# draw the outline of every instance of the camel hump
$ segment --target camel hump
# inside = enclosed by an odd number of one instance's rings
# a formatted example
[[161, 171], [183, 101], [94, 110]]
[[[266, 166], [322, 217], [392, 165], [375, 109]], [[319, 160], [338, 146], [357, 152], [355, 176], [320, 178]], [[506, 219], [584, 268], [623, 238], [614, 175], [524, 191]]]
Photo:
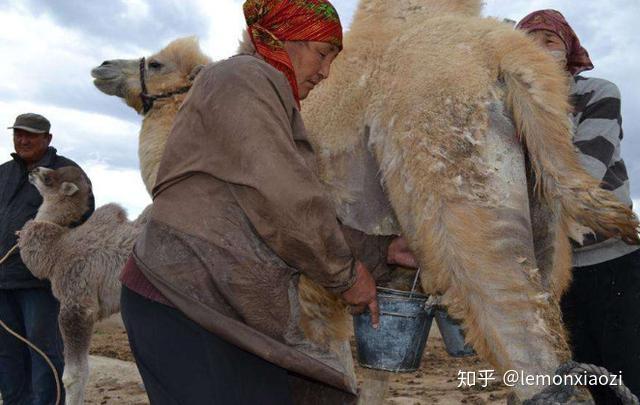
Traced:
[[105, 222], [124, 223], [128, 222], [127, 214], [125, 209], [118, 204], [114, 203], [110, 203], [96, 209], [94, 213], [90, 218], [90, 221], [94, 222], [96, 221]]
[[437, 0], [430, 0], [430, 3], [433, 3], [437, 5], [438, 9], [433, 11], [442, 14], [452, 14], [468, 16], [478, 16], [481, 14], [482, 6], [482, 0], [451, 0], [447, 1]]
[[[422, 0], [418, 1], [408, 0], [396, 0], [392, 1], [386, 0], [369, 0], [369, 3], [378, 3], [373, 5], [373, 7], [382, 9], [387, 8], [392, 8], [396, 10], [395, 15], [401, 15], [408, 13], [407, 17], [411, 17], [411, 15], [418, 15], [430, 18], [452, 14], [462, 16], [476, 17], [481, 15], [482, 8], [483, 4], [483, 0]], [[366, 1], [362, 5], [366, 6]]]

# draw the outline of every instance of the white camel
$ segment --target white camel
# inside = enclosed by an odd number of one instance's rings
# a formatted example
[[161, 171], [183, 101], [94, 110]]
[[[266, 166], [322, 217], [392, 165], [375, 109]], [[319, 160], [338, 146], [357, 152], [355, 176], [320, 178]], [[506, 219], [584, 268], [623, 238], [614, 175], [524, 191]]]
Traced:
[[[333, 65], [331, 77], [315, 90], [303, 105], [303, 115], [320, 162], [323, 179], [331, 185], [341, 218], [347, 224], [372, 233], [403, 232], [424, 270], [421, 275], [422, 287], [431, 294], [441, 293], [450, 314], [463, 321], [467, 338], [477, 352], [498, 370], [519, 369], [528, 375], [553, 375], [558, 366], [570, 357], [558, 304], [561, 295], [571, 281], [569, 232], [588, 227], [600, 233], [638, 243], [638, 219], [580, 167], [572, 142], [568, 80], [554, 61], [524, 34], [497, 20], [480, 17], [480, 0], [361, 0], [340, 56]], [[376, 193], [377, 184], [365, 184], [370, 150], [384, 183], [384, 193]], [[377, 197], [391, 202], [392, 210], [386, 213], [355, 202]], [[513, 388], [520, 399], [531, 398], [541, 387], [520, 385]], [[525, 156], [529, 163], [530, 176], [526, 177]]]
[[[576, 223], [609, 235], [618, 235], [637, 242], [637, 219], [581, 169], [571, 142], [567, 82], [553, 60], [523, 35], [496, 20], [479, 18], [479, 0], [362, 0], [345, 41], [345, 49], [332, 67], [331, 77], [313, 92], [302, 108], [318, 157], [322, 176], [334, 197], [342, 221], [353, 227], [374, 234], [404, 233], [423, 267], [422, 285], [426, 292], [442, 294], [450, 312], [464, 322], [467, 338], [479, 354], [499, 370], [518, 369], [528, 374], [553, 374], [558, 365], [570, 357], [558, 308], [558, 299], [570, 280], [570, 252], [567, 235]], [[306, 333], [344, 339], [343, 309], [337, 300], [307, 280], [299, 289], [307, 320]], [[172, 96], [145, 114], [140, 152], [144, 183], [151, 188], [160, 157], [146, 157], [148, 145], [161, 152], [176, 112], [184, 96]], [[140, 78], [136, 71], [140, 60], [109, 61], [92, 71], [97, 87], [107, 94], [118, 96], [142, 114]], [[192, 38], [172, 42], [166, 49], [184, 48], [189, 55], [197, 46]], [[539, 388], [521, 385], [513, 388], [520, 399], [531, 398]], [[159, 90], [147, 85], [149, 95], [181, 87], [177, 83]], [[148, 71], [148, 84], [156, 76], [160, 82], [163, 72]], [[531, 163], [531, 177], [525, 174], [525, 152]], [[379, 169], [385, 185], [381, 190], [375, 177]], [[247, 41], [240, 47], [243, 52], [254, 52]]]

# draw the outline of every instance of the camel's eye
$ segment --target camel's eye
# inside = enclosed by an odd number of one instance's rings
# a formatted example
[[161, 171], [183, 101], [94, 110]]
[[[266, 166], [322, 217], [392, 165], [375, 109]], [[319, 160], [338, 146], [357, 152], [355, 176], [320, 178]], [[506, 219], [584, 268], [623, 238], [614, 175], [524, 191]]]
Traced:
[[148, 63], [148, 67], [155, 70], [159, 69], [163, 67], [163, 64], [157, 61], [153, 60]]
[[53, 183], [52, 179], [48, 176], [43, 176], [43, 183], [47, 186], [51, 186]]

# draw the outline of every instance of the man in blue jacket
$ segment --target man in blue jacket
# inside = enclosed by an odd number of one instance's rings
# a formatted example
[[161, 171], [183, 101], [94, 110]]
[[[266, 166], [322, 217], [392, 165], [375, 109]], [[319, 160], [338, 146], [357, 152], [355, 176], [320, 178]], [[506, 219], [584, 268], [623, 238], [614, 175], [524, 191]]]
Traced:
[[[49, 121], [41, 115], [28, 113], [17, 116], [12, 128], [15, 151], [12, 155], [12, 160], [0, 165], [0, 257], [4, 256], [16, 243], [16, 234], [27, 221], [34, 218], [43, 199], [35, 188], [28, 180], [28, 171], [40, 166], [54, 169], [78, 164], [57, 154], [55, 148], [49, 146], [52, 138]], [[26, 267], [17, 251], [0, 264], [0, 318], [11, 328], [39, 347], [52, 360], [61, 378], [63, 371], [63, 345], [58, 325], [59, 303], [52, 294], [49, 281], [36, 279]], [[56, 396], [55, 382], [51, 371], [43, 359], [24, 344], [4, 330], [0, 328], [0, 392], [5, 405], [22, 404], [54, 404]], [[94, 211], [94, 201], [91, 195], [89, 209], [82, 218], [84, 222]]]

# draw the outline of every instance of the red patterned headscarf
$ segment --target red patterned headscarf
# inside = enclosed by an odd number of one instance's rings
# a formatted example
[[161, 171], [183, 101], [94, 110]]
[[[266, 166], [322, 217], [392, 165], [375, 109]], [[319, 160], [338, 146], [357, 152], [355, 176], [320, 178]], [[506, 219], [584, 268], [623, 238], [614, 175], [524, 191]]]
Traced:
[[562, 14], [556, 10], [548, 9], [534, 12], [526, 16], [517, 24], [516, 28], [529, 32], [537, 30], [547, 30], [552, 32], [559, 36], [565, 44], [567, 51], [567, 69], [574, 75], [594, 68], [586, 49], [581, 46], [579, 39]]
[[258, 54], [262, 56], [264, 60], [285, 74], [291, 86], [295, 98], [299, 106], [299, 94], [293, 66], [288, 54], [284, 48], [283, 41], [307, 41], [328, 42], [342, 50], [342, 28], [337, 12], [328, 0], [246, 0], [243, 6], [245, 18], [250, 36]]

